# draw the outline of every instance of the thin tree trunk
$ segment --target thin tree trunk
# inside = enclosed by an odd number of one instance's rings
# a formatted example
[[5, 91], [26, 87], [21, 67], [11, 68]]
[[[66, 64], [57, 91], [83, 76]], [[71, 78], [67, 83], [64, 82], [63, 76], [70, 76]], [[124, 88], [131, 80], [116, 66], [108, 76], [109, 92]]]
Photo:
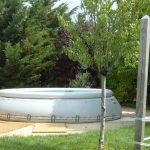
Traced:
[[99, 150], [103, 150], [104, 148], [104, 141], [105, 129], [105, 125], [106, 111], [106, 76], [102, 75], [101, 76], [101, 85], [102, 91], [101, 106], [101, 119], [100, 130], [99, 145]]

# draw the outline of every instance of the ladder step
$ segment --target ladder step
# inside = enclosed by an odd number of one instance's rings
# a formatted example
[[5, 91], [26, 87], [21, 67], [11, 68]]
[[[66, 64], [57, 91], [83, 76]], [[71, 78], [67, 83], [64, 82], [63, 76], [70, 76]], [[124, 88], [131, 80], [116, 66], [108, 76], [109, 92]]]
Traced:
[[146, 122], [150, 122], [150, 116], [146, 116], [145, 119]]
[[146, 147], [150, 147], [150, 144], [144, 143], [145, 148]]
[[150, 137], [146, 137], [145, 139], [144, 137], [144, 141], [150, 140]]

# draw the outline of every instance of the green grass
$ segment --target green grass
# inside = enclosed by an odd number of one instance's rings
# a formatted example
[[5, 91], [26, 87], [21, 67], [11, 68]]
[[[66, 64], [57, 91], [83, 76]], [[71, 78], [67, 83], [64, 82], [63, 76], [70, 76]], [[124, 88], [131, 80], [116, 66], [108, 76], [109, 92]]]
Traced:
[[[34, 136], [26, 137], [4, 137], [0, 138], [0, 150], [97, 150], [99, 134], [98, 131], [93, 131], [95, 132], [90, 132], [82, 134], [63, 136], [38, 136], [32, 137]], [[120, 129], [110, 130], [106, 131], [105, 148], [105, 150], [132, 150], [134, 146], [133, 144], [134, 138], [134, 129], [132, 128], [124, 128]], [[146, 127], [146, 136], [150, 136], [150, 125], [149, 123]], [[146, 150], [150, 149], [150, 148], [145, 148], [145, 150]]]

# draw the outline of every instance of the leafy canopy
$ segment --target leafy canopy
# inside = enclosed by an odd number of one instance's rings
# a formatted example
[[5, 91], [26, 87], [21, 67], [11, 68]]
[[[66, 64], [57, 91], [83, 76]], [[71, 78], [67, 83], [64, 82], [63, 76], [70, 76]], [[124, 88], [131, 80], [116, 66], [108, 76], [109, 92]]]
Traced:
[[[72, 22], [65, 22], [60, 18], [62, 23], [68, 30], [71, 34], [71, 46], [66, 48], [66, 52], [71, 59], [78, 61], [83, 65], [83, 67], [87, 68], [93, 65], [97, 67], [100, 74], [107, 76], [111, 71], [113, 67], [118, 65], [119, 61], [127, 54], [128, 56], [134, 45], [136, 47], [137, 42], [135, 42], [134, 32], [136, 24], [133, 23], [133, 11], [126, 11], [133, 5], [131, 2], [125, 1], [117, 3], [117, 1], [105, 0], [106, 1], [100, 0], [95, 1], [91, 0], [83, 0], [81, 8], [82, 8], [83, 12], [78, 15], [78, 19], [76, 23]], [[114, 8], [116, 4], [118, 7]], [[130, 31], [128, 29], [130, 25]], [[131, 59], [128, 57], [129, 61]], [[133, 32], [132, 30], [133, 27]]]

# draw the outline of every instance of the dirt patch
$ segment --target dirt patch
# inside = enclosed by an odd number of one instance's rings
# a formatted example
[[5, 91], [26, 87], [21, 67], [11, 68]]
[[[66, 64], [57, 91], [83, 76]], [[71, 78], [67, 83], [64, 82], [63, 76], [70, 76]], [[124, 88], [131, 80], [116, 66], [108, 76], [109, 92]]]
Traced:
[[0, 121], [0, 134], [5, 133], [18, 129], [29, 126], [30, 124], [31, 126], [31, 123], [23, 122], [12, 122], [4, 121]]

